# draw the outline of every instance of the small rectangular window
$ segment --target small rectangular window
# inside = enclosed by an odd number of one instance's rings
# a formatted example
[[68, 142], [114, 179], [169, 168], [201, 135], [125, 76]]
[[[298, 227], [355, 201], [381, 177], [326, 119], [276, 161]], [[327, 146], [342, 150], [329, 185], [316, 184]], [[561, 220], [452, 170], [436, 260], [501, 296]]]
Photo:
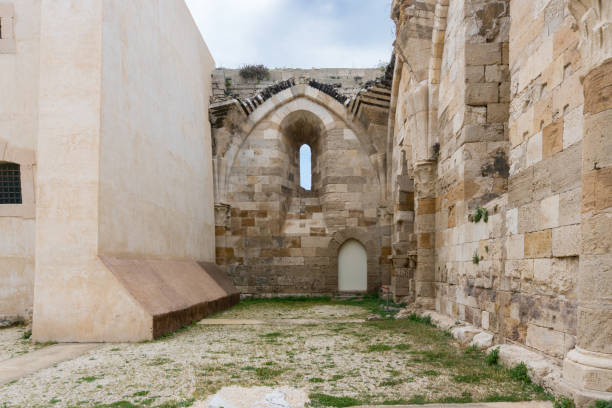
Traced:
[[0, 163], [0, 204], [22, 204], [21, 184], [20, 165], [15, 163]]

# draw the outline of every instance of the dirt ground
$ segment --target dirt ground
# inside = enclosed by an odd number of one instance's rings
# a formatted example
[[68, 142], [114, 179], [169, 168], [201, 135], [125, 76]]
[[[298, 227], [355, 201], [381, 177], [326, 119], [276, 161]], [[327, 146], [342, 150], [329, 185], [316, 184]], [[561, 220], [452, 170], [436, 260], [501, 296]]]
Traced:
[[[520, 374], [485, 362], [484, 355], [472, 349], [461, 349], [449, 335], [421, 321], [407, 319], [366, 321], [366, 317], [379, 307], [376, 300], [334, 302], [325, 300], [295, 301], [264, 300], [244, 302], [232, 309], [212, 317], [228, 321], [257, 319], [257, 324], [193, 325], [173, 335], [156, 341], [134, 344], [108, 344], [74, 360], [62, 363], [0, 387], [0, 408], [27, 407], [173, 407], [188, 406], [207, 397], [226, 386], [289, 386], [307, 391], [313, 406], [345, 406], [363, 404], [388, 404], [432, 402], [513, 401], [545, 398], [543, 391], [523, 381]], [[23, 328], [0, 330], [0, 360], [36, 348], [22, 338]]]

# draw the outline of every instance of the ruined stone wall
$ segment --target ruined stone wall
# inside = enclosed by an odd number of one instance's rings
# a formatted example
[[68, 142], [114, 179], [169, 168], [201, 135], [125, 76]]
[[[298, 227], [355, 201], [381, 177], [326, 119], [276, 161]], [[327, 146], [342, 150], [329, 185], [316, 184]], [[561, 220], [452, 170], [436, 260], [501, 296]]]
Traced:
[[[554, 99], [568, 99], [566, 92], [581, 93], [581, 89], [572, 89], [570, 61], [577, 67], [576, 32], [569, 30], [571, 15], [554, 1], [534, 12], [534, 2], [514, 2], [512, 8], [507, 1], [482, 2], [474, 0], [462, 2], [408, 2], [396, 5], [399, 38], [406, 42], [397, 45], [404, 57], [396, 109], [395, 141], [404, 152], [416, 189], [416, 216], [413, 249], [418, 254], [413, 296], [423, 305], [489, 330], [510, 341], [515, 341], [561, 359], [573, 346], [576, 327], [575, 279], [577, 264], [577, 237], [581, 126], [573, 119], [580, 111], [581, 97], [572, 99], [565, 111], [568, 129], [563, 140], [563, 105], [555, 116]], [[429, 29], [413, 30], [409, 28], [419, 7]], [[417, 41], [430, 42], [426, 50], [415, 56], [408, 45]], [[567, 81], [542, 78], [547, 74], [566, 69]], [[525, 31], [523, 22], [535, 17], [538, 24]], [[487, 216], [476, 222], [478, 209], [486, 209]], [[416, 58], [428, 61], [421, 69], [412, 61]], [[431, 289], [423, 284], [431, 280], [436, 283]], [[396, 163], [402, 153], [395, 153]]]
[[[610, 274], [609, 208], [610, 186], [608, 174], [610, 152], [609, 83], [612, 51], [611, 8], [607, 3], [555, 0], [541, 1], [521, 0], [503, 1], [395, 0], [392, 14], [397, 26], [397, 62], [389, 139], [393, 142], [391, 194], [395, 201], [392, 244], [396, 297], [406, 296], [418, 305], [438, 311], [492, 332], [500, 342], [514, 342], [563, 362], [567, 390], [583, 393], [611, 391], [610, 359], [612, 335], [609, 322]], [[400, 197], [413, 198], [413, 203], [403, 204]], [[408, 253], [414, 262], [404, 262]]]
[[279, 82], [302, 77], [312, 79], [324, 84], [334, 85], [342, 95], [355, 96], [369, 81], [374, 81], [384, 73], [384, 68], [367, 68], [361, 69], [339, 68], [287, 69], [280, 68], [269, 70], [269, 77], [262, 80], [241, 78], [240, 69], [217, 68], [213, 71], [212, 80], [213, 103], [234, 98], [251, 98], [266, 88]]
[[[264, 102], [246, 117], [238, 106], [227, 112], [222, 125], [213, 130], [215, 145], [215, 173], [217, 212], [217, 263], [224, 266], [240, 290], [246, 294], [328, 294], [338, 292], [337, 256], [341, 245], [349, 239], [357, 239], [366, 249], [368, 256], [368, 291], [375, 291], [383, 283], [388, 283], [390, 268], [390, 222], [386, 204], [386, 183], [384, 163], [388, 94], [380, 94], [382, 106], [369, 105], [366, 100], [354, 101], [348, 108], [332, 96], [314, 88], [304, 81], [278, 93]], [[306, 190], [299, 186], [299, 149], [304, 143], [312, 148], [312, 190]]]
[[35, 192], [36, 150], [38, 123], [39, 47], [40, 39], [40, 0], [20, 0], [18, 1], [3, 1], [0, 5], [0, 21], [2, 28], [0, 43], [0, 89], [2, 89], [2, 104], [0, 110], [0, 163], [5, 162], [15, 163], [20, 166], [22, 204], [0, 204], [0, 287], [0, 323], [17, 321], [30, 314], [33, 300], [35, 228]]

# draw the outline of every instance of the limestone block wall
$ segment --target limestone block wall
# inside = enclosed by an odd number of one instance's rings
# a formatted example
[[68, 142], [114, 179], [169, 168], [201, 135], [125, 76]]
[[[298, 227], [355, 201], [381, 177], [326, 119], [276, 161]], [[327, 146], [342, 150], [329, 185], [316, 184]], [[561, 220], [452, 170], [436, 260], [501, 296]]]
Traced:
[[[394, 214], [394, 264], [405, 264], [399, 249], [414, 256], [416, 266], [402, 293], [422, 305], [489, 330], [505, 341], [519, 343], [560, 360], [575, 346], [578, 332], [577, 294], [581, 248], [581, 195], [583, 159], [583, 63], [579, 48], [580, 37], [575, 18], [563, 1], [407, 1], [394, 1], [394, 16], [398, 29], [395, 109], [394, 126], [389, 136], [393, 141], [393, 182], [391, 186], [397, 209], [406, 185], [413, 188], [413, 203], [403, 207], [414, 212]], [[487, 212], [486, 220], [475, 217], [478, 210]], [[431, 43], [416, 50], [409, 45]]]
[[367, 82], [374, 81], [384, 73], [384, 69], [373, 68], [357, 69], [344, 68], [296, 69], [270, 69], [268, 78], [262, 80], [241, 78], [239, 69], [218, 68], [213, 71], [212, 82], [212, 89], [214, 102], [225, 100], [236, 97], [241, 98], [248, 98], [254, 96], [266, 88], [276, 83], [294, 78], [307, 77], [325, 84], [335, 85], [341, 94], [349, 96], [354, 96], [364, 87]]
[[[248, 118], [241, 119], [229, 113], [223, 127], [214, 129], [213, 137], [224, 142], [216, 144], [217, 251], [217, 263], [224, 266], [243, 294], [328, 294], [338, 292], [337, 256], [341, 245], [349, 239], [357, 239], [366, 249], [368, 256], [368, 291], [374, 291], [383, 283], [389, 283], [390, 261], [390, 219], [386, 208], [384, 167], [378, 167], [379, 154], [376, 144], [380, 134], [366, 130], [378, 126], [386, 127], [385, 122], [376, 124], [364, 119], [368, 126], [350, 117], [347, 108], [330, 96], [306, 84], [298, 84], [277, 94], [257, 108]], [[300, 187], [299, 172], [299, 147], [307, 143], [312, 149], [312, 188], [309, 192]]]
[[2, 25], [2, 37], [0, 41], [0, 87], [3, 95], [0, 104], [0, 162], [9, 162], [19, 164], [21, 176], [22, 204], [0, 204], [0, 288], [0, 322], [4, 320], [12, 321], [21, 319], [31, 311], [33, 302], [35, 227], [35, 205], [36, 147], [38, 127], [38, 104], [40, 21], [41, 0], [13, 0], [0, 3], [0, 17]]

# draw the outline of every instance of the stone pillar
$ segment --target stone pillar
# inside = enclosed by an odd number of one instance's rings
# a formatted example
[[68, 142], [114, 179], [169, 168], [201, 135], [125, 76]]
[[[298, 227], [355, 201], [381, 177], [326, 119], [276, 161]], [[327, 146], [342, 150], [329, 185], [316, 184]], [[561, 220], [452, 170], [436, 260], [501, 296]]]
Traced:
[[569, 352], [564, 363], [564, 377], [572, 384], [584, 390], [600, 391], [612, 393], [612, 237], [612, 137], [612, 58], [588, 72], [583, 83], [585, 96], [584, 115], [582, 165], [582, 216], [581, 221], [582, 247], [580, 255], [578, 283], [578, 320], [577, 347]]
[[393, 266], [391, 280], [391, 289], [396, 300], [399, 300], [408, 297], [410, 302], [414, 301], [414, 288], [411, 284], [414, 280], [414, 275], [416, 264], [416, 246], [414, 230], [414, 223], [415, 219], [414, 212], [414, 181], [407, 174], [403, 174], [397, 177], [397, 183], [399, 188], [396, 193], [393, 218], [392, 253], [392, 260]]
[[415, 201], [416, 205], [415, 230], [417, 242], [417, 262], [414, 283], [416, 305], [432, 310], [435, 306], [435, 225], [435, 202], [436, 162], [431, 160], [416, 162], [415, 171]]
[[594, 399], [612, 400], [612, 233], [612, 125], [612, 6], [611, 2], [571, 0], [568, 7], [576, 19], [581, 33], [580, 49], [584, 73], [584, 118], [582, 148], [582, 189], [581, 246], [577, 284], [578, 313], [577, 318], [577, 347], [568, 353], [564, 361], [563, 375], [566, 383], [572, 387], [577, 404], [583, 406], [585, 400]]

